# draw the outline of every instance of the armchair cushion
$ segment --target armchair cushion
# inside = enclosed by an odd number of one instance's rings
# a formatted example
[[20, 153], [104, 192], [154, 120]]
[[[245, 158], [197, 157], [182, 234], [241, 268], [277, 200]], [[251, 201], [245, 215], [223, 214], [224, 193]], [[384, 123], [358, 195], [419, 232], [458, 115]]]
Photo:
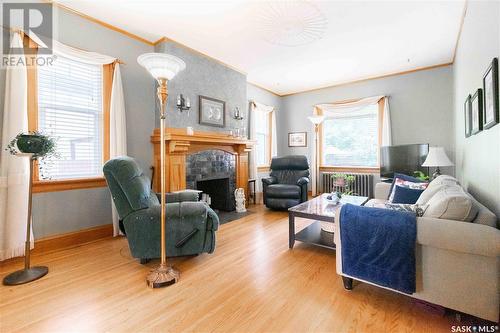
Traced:
[[[183, 202], [198, 202], [198, 194], [197, 192], [189, 191], [181, 191], [183, 192], [170, 193], [166, 193], [166, 203]], [[161, 193], [156, 193], [156, 195], [159, 201], [161, 200]]]
[[281, 198], [296, 199], [300, 199], [301, 195], [301, 190], [300, 186], [296, 185], [277, 184], [273, 184], [268, 186], [267, 190], [267, 194], [268, 198]]

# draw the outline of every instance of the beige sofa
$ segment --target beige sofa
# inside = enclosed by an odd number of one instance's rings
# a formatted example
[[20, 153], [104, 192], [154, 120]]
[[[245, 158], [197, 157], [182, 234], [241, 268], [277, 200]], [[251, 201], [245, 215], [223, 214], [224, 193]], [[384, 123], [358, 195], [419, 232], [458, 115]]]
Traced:
[[[496, 228], [497, 218], [494, 214], [468, 194], [465, 194], [472, 199], [473, 207], [467, 207], [458, 200], [458, 208], [463, 210], [461, 214], [469, 215], [473, 214], [471, 222], [461, 221], [425, 216], [417, 218], [416, 264], [417, 280], [416, 292], [412, 297], [426, 301], [496, 322], [499, 318], [500, 264], [500, 230]], [[443, 215], [443, 198], [449, 193], [452, 183], [459, 184], [453, 178], [440, 176], [444, 184], [431, 186], [422, 194], [427, 200], [438, 199], [441, 211], [436, 215], [436, 206], [429, 214], [436, 216], [449, 216], [449, 211]], [[381, 183], [376, 184], [375, 197], [366, 204], [369, 206], [376, 206], [385, 203], [389, 193], [391, 184]], [[337, 273], [345, 277], [353, 278], [342, 273], [341, 241], [338, 232], [335, 232]], [[445, 202], [444, 210], [457, 203], [455, 198], [449, 202]], [[337, 231], [341, 222], [336, 223]]]

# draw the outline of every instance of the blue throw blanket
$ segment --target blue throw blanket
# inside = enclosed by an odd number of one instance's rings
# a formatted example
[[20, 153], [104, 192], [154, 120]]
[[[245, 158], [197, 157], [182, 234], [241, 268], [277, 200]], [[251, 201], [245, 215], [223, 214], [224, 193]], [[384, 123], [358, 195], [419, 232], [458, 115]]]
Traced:
[[409, 294], [414, 293], [416, 288], [415, 251], [416, 239], [416, 217], [414, 213], [397, 211], [388, 209], [357, 206], [346, 203], [341, 209], [340, 216], [340, 233], [342, 257], [342, 270], [344, 274]]

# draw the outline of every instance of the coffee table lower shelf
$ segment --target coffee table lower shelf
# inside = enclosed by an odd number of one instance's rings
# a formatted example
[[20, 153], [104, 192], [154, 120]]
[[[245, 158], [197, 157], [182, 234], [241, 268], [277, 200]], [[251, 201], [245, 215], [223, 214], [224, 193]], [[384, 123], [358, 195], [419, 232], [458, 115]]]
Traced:
[[315, 221], [308, 226], [303, 229], [295, 234], [295, 240], [300, 241], [304, 243], [314, 244], [315, 245], [334, 250], [336, 249], [335, 243], [326, 242], [321, 235], [322, 231], [321, 230], [321, 221]]

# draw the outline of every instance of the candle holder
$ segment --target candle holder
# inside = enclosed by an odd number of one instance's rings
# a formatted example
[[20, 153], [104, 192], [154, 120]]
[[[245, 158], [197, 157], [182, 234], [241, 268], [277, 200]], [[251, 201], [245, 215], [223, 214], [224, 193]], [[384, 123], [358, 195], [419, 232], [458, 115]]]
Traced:
[[243, 120], [244, 118], [239, 108], [240, 107], [235, 107], [233, 114], [233, 118], [236, 120]]

